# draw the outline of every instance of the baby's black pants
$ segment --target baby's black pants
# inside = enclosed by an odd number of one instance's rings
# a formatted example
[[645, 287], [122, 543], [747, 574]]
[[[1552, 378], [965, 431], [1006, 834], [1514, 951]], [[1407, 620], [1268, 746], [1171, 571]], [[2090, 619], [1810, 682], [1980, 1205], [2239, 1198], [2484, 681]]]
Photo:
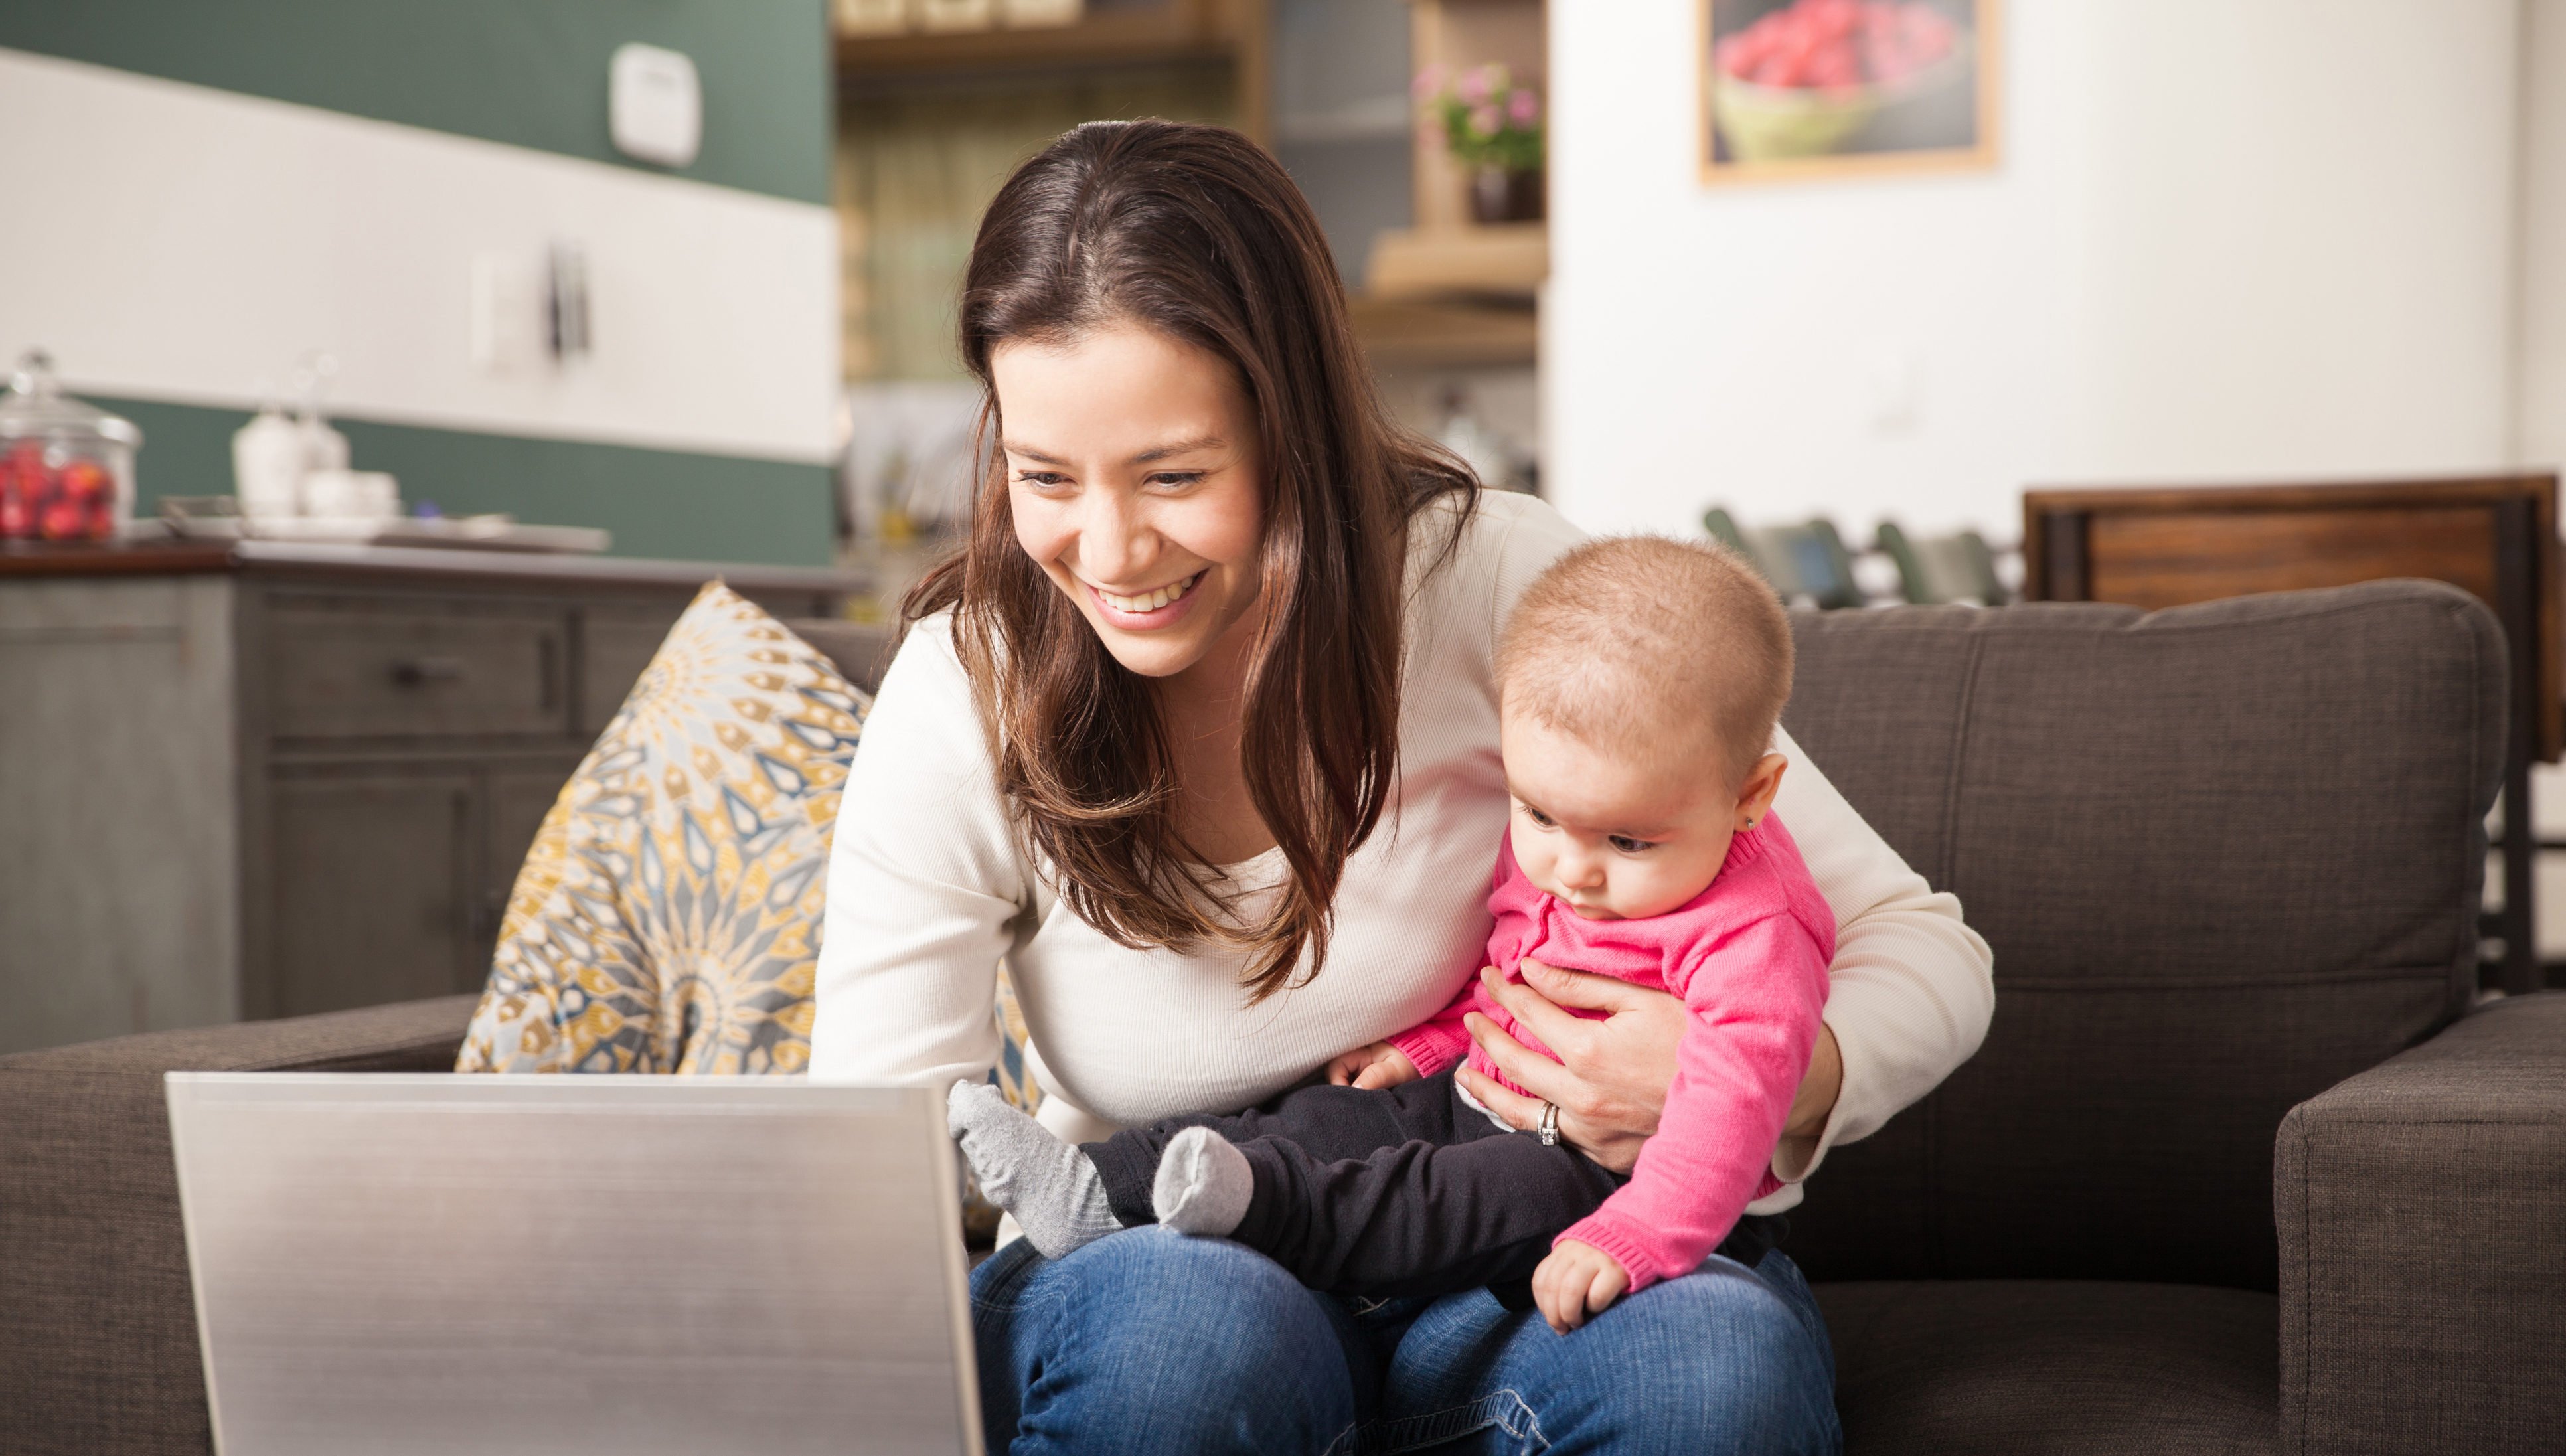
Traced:
[[[1463, 1099], [1448, 1071], [1383, 1091], [1319, 1085], [1299, 1087], [1239, 1115], [1181, 1115], [1082, 1146], [1098, 1167], [1113, 1211], [1126, 1227], [1153, 1222], [1151, 1192], [1161, 1150], [1180, 1128], [1203, 1125], [1239, 1147], [1254, 1172], [1254, 1193], [1247, 1215], [1230, 1237], [1272, 1257], [1310, 1289], [1376, 1296], [1440, 1295], [1491, 1285], [1512, 1308], [1528, 1307], [1526, 1283], [1559, 1233], [1591, 1212], [1626, 1181], [1563, 1142], [1545, 1148], [1534, 1133], [1503, 1129]], [[1753, 1266], [1772, 1243], [1771, 1220], [1747, 1217], [1717, 1252]]]

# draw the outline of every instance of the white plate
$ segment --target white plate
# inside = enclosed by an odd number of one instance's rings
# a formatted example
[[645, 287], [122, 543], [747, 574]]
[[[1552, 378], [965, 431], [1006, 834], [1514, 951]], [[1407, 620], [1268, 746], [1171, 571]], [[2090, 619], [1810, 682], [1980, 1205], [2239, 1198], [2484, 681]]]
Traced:
[[595, 555], [611, 548], [612, 534], [602, 529], [524, 524], [500, 514], [454, 518], [300, 517], [273, 519], [209, 516], [186, 517], [168, 522], [170, 535], [183, 539], [228, 540], [252, 539], [334, 544], [438, 547]]

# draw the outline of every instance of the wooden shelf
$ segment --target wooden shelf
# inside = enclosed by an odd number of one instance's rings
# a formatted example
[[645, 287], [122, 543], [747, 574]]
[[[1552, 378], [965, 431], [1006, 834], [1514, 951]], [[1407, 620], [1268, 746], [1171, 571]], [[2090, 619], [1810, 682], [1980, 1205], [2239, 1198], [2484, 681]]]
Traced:
[[1542, 222], [1484, 226], [1449, 226], [1401, 229], [1383, 233], [1374, 244], [1367, 270], [1367, 292], [1373, 299], [1390, 302], [1464, 299], [1503, 299], [1529, 304], [1548, 272], [1547, 232]]
[[1168, 0], [1159, 6], [1101, 11], [1068, 26], [842, 36], [834, 43], [841, 78], [889, 77], [1236, 59], [1243, 50], [1261, 49], [1262, 4], [1247, 0]]
[[1535, 311], [1527, 306], [1511, 307], [1481, 303], [1388, 300], [1358, 294], [1349, 298], [1349, 313], [1356, 335], [1377, 366], [1451, 367], [1520, 365], [1533, 364], [1537, 356], [1539, 332]]

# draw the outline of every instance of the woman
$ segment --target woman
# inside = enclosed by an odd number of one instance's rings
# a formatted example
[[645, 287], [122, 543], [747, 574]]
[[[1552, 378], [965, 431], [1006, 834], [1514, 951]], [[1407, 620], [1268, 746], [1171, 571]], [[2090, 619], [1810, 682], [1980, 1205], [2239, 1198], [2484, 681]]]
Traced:
[[[1479, 494], [1464, 471], [1386, 422], [1347, 325], [1341, 288], [1315, 220], [1284, 172], [1234, 133], [1162, 121], [1084, 125], [1026, 163], [991, 203], [972, 252], [960, 317], [964, 361], [987, 389], [995, 450], [964, 551], [923, 582], [908, 604], [911, 630], [885, 680], [837, 824], [812, 1070], [822, 1077], [933, 1084], [984, 1075], [994, 1056], [994, 977], [1003, 958], [1030, 1028], [1045, 1122], [1069, 1140], [1183, 1111], [1242, 1108], [1310, 1077], [1337, 1055], [1421, 1021], [1478, 968], [1488, 915], [1481, 901], [1509, 807], [1498, 768], [1489, 658], [1497, 620], [1531, 577], [1578, 538], [1538, 501]], [[1572, 1337], [1479, 1292], [1436, 1301], [1341, 1302], [1307, 1291], [1241, 1246], [1142, 1229], [1101, 1240], [1057, 1262], [1018, 1242], [973, 1276], [981, 1385], [992, 1447], [1011, 1450], [1832, 1450], [1832, 1355], [1815, 1302], [1785, 1254], [1746, 1247], [1623, 1302]], [[1862, 1136], [1928, 1089], [1976, 1048], [1992, 1004], [1985, 947], [1784, 739], [1776, 747], [1798, 760], [1776, 808], [1789, 824], [1841, 924], [1834, 987], [1811, 1071], [1774, 1170], [1789, 1185], [1756, 1212], [1778, 1212], [1834, 1141]], [[1564, 1059], [1556, 1065], [1475, 1024], [1496, 1064], [1556, 1108], [1561, 1134], [1609, 1166], [1627, 1170], [1656, 1122], [1683, 1017], [1673, 998], [1555, 972], [1506, 1004]], [[1470, 1091], [1519, 1126], [1535, 1125], [1545, 1104], [1472, 1076]]]

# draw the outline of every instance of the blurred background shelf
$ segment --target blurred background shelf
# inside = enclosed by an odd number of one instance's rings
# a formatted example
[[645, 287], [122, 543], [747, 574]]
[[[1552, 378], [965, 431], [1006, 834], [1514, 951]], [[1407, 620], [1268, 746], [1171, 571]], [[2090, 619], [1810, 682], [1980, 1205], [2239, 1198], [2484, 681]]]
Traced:
[[[1261, 88], [1268, 21], [1265, 0], [1106, 0], [1088, 5], [1081, 17], [1067, 25], [1010, 25], [1003, 22], [1005, 7], [991, 7], [993, 25], [986, 29], [848, 33], [844, 28], [834, 44], [841, 81], [1185, 63], [1233, 64], [1242, 84]], [[1261, 117], [1250, 116], [1248, 130], [1261, 134]]]
[[1349, 298], [1349, 312], [1357, 336], [1378, 367], [1399, 368], [1529, 366], [1538, 355], [1538, 328], [1535, 312], [1528, 306], [1513, 308], [1463, 302], [1383, 299], [1359, 294]]
[[[838, 0], [836, 173], [848, 453], [841, 480], [843, 549], [871, 551], [887, 520], [931, 539], [967, 497], [976, 391], [959, 366], [953, 304], [979, 215], [1007, 173], [1069, 125], [1096, 119], [1155, 117], [1232, 125], [1265, 143], [1310, 201], [1348, 291], [1353, 328], [1378, 373], [1383, 400], [1402, 423], [1452, 447], [1493, 483], [1533, 484], [1541, 451], [1538, 294], [1549, 267], [1546, 227], [1537, 222], [1482, 226], [1470, 221], [1465, 173], [1453, 165], [1439, 128], [1423, 125], [1411, 83], [1427, 64], [1455, 71], [1495, 63], [1537, 88], [1547, 73], [1542, 0], [1087, 0], [1072, 25], [1009, 26], [1026, 4], [989, 0], [987, 29], [923, 31], [922, 20], [980, 10], [974, 0]], [[849, 29], [868, 16], [898, 33]]]
[[1492, 225], [1454, 225], [1389, 230], [1376, 237], [1370, 257], [1366, 290], [1373, 299], [1384, 301], [1449, 300], [1459, 298], [1532, 302], [1549, 266], [1546, 224], [1535, 222]]
[[[1538, 362], [1540, 336], [1536, 299], [1549, 268], [1546, 224], [1538, 221], [1485, 225], [1470, 219], [1467, 175], [1454, 161], [1439, 128], [1429, 123], [1408, 126], [1409, 208], [1404, 223], [1374, 233], [1351, 305], [1356, 328], [1377, 366], [1390, 371], [1528, 369]], [[1517, 81], [1546, 92], [1545, 14], [1542, 0], [1408, 0], [1409, 72], [1444, 76], [1488, 64], [1503, 65]], [[1457, 395], [1449, 384], [1411, 391], [1411, 412], [1421, 421], [1453, 411]], [[1482, 377], [1472, 388], [1483, 393], [1495, 381]], [[1529, 438], [1521, 446], [1537, 454]]]

